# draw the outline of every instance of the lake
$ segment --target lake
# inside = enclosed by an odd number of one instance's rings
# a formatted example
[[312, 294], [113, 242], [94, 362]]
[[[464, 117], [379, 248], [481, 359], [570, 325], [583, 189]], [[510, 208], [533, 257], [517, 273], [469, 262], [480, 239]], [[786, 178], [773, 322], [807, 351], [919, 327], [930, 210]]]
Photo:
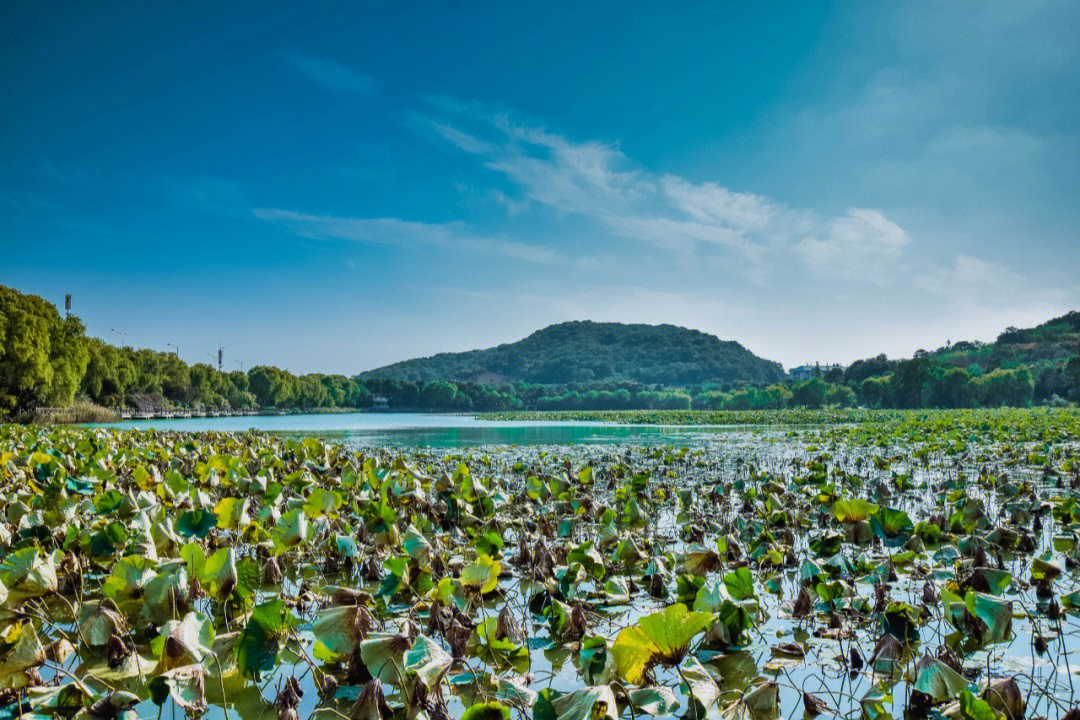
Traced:
[[163, 420], [136, 420], [100, 425], [104, 427], [120, 429], [153, 429], [191, 432], [214, 431], [242, 432], [252, 429], [274, 434], [313, 436], [353, 445], [415, 447], [462, 447], [484, 445], [663, 444], [694, 444], [737, 429], [730, 426], [636, 425], [575, 421], [522, 421], [482, 420], [470, 415], [414, 413], [325, 413], [277, 416], [187, 418]]

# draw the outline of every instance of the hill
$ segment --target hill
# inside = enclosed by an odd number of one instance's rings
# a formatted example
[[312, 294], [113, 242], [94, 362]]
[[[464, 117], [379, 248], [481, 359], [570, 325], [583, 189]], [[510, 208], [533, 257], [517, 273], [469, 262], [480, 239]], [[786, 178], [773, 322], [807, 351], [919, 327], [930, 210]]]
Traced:
[[760, 358], [735, 341], [723, 341], [710, 334], [671, 325], [605, 323], [575, 321], [553, 325], [535, 332], [522, 340], [487, 349], [437, 355], [400, 362], [362, 373], [360, 379], [383, 379], [405, 381], [522, 381], [533, 384], [557, 384], [629, 380], [647, 384], [678, 386], [714, 381], [725, 382], [771, 383], [783, 380], [784, 372], [780, 364]]
[[1080, 352], [1080, 312], [1074, 311], [1060, 317], [1052, 319], [1033, 328], [1020, 329], [1011, 327], [1002, 332], [993, 343], [961, 342], [933, 351], [932, 358], [937, 362], [950, 366], [967, 368], [974, 364], [985, 370], [1014, 367], [1021, 364], [1038, 367], [1062, 363]]
[[[842, 373], [842, 381], [856, 391], [859, 401], [869, 406], [890, 407], [960, 407], [1008, 405], [1051, 404], [1080, 400], [1080, 312], [1073, 311], [1032, 328], [1006, 328], [994, 342], [961, 341], [930, 352], [918, 351], [912, 359], [891, 360], [882, 355], [853, 363]], [[837, 382], [839, 377], [827, 375], [825, 379]]]

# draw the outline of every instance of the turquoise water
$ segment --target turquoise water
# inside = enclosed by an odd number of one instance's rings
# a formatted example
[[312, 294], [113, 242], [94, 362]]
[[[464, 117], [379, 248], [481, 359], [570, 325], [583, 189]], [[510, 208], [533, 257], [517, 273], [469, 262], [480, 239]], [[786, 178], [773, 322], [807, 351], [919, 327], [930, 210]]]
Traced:
[[725, 426], [686, 426], [634, 425], [573, 421], [500, 421], [482, 420], [470, 415], [410, 413], [330, 413], [278, 416], [192, 418], [161, 420], [135, 420], [101, 425], [101, 427], [155, 429], [191, 432], [214, 431], [244, 432], [250, 429], [279, 434], [315, 436], [349, 444], [418, 447], [461, 447], [481, 445], [663, 444], [692, 444], [733, 429]]

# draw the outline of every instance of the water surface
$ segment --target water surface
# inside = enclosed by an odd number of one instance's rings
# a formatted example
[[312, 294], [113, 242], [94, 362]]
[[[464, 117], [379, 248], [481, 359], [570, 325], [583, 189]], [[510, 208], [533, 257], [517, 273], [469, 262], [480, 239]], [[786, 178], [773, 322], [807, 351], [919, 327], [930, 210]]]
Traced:
[[109, 428], [170, 430], [190, 432], [217, 431], [243, 432], [252, 429], [275, 434], [313, 436], [349, 444], [365, 445], [425, 447], [459, 447], [485, 445], [660, 444], [694, 444], [732, 429], [728, 426], [636, 425], [580, 421], [516, 421], [479, 419], [471, 415], [414, 413], [326, 413], [274, 416], [184, 418], [163, 420], [134, 420], [101, 425]]

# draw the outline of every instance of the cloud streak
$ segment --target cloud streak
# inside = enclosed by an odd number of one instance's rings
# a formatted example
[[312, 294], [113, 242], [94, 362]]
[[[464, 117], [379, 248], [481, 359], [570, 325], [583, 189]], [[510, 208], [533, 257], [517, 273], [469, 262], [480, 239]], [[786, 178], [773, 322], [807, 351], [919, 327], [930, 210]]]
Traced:
[[256, 218], [275, 224], [298, 236], [315, 239], [345, 241], [400, 246], [427, 246], [450, 250], [499, 255], [526, 262], [551, 265], [568, 263], [566, 256], [549, 247], [495, 237], [482, 236], [472, 232], [466, 224], [461, 222], [439, 223], [425, 223], [389, 217], [365, 218], [307, 214], [289, 210], [273, 208], [256, 208], [251, 211]]
[[286, 52], [284, 58], [292, 67], [315, 83], [331, 90], [342, 93], [369, 94], [374, 91], [375, 85], [372, 79], [348, 67], [330, 59], [307, 54], [297, 51]]

